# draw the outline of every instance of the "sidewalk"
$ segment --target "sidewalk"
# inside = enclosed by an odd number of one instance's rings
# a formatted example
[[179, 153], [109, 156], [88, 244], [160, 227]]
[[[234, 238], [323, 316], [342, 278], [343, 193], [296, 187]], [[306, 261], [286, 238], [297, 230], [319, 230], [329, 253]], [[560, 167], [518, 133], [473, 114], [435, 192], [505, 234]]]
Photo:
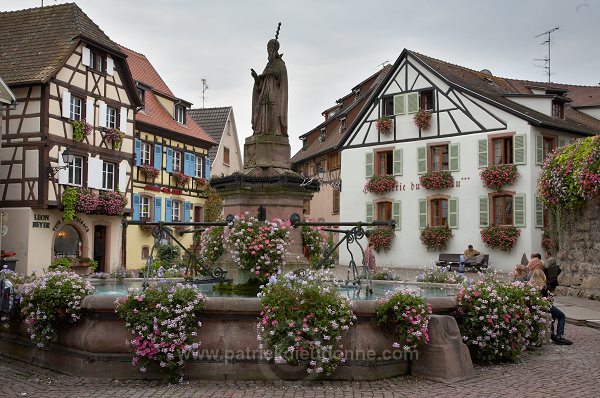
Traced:
[[555, 306], [562, 310], [565, 314], [568, 322], [576, 324], [600, 329], [600, 301], [564, 296], [556, 296], [554, 302], [555, 302]]

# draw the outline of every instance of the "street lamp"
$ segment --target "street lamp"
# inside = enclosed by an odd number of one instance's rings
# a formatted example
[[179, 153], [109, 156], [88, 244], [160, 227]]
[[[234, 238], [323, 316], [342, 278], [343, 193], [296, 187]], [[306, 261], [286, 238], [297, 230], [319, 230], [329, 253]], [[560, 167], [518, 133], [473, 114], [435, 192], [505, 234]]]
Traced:
[[66, 170], [74, 161], [75, 155], [74, 155], [70, 152], [68, 148], [63, 151], [62, 156], [63, 161], [64, 165], [62, 166], [57, 166], [53, 167], [51, 166], [47, 166], [46, 171], [47, 169], [47, 174], [49, 178], [53, 177], [60, 170]]
[[324, 180], [324, 172], [322, 167], [319, 167], [318, 174], [318, 178], [320, 183], [324, 185], [331, 185], [334, 190], [342, 191], [341, 190], [341, 179], [337, 178], [332, 180]]

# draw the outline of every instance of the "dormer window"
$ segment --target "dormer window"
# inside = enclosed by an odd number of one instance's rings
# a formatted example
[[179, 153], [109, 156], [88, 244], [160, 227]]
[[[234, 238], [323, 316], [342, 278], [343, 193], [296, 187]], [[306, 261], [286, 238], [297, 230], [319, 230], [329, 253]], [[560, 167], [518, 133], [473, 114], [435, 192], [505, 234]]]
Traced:
[[326, 132], [325, 128], [322, 128], [320, 131], [319, 141], [322, 143], [323, 142], [326, 140]]
[[354, 97], [354, 101], [357, 101], [359, 99], [360, 93], [360, 88], [353, 90]]
[[90, 62], [89, 67], [99, 72], [104, 73], [106, 69], [106, 58], [102, 55], [94, 50], [90, 50]]
[[306, 138], [302, 138], [302, 149], [305, 150], [307, 149], [307, 142]]
[[564, 102], [556, 99], [552, 100], [552, 116], [555, 117], [559, 118], [564, 119]]
[[175, 106], [175, 119], [178, 123], [183, 124], [185, 124], [185, 108], [182, 106], [179, 105]]
[[144, 107], [145, 101], [145, 90], [140, 88], [137, 88], [137, 92], [141, 102], [142, 106], [143, 107]]

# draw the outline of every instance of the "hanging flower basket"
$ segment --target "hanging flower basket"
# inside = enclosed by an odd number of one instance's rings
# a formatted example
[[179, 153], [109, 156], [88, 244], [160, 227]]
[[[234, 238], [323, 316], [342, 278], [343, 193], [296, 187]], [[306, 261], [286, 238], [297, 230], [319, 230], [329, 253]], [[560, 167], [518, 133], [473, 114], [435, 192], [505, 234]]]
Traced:
[[430, 189], [430, 190], [451, 188], [454, 187], [454, 180], [452, 174], [448, 171], [433, 171], [435, 172], [430, 172], [420, 177], [420, 185], [426, 189]]
[[383, 195], [384, 193], [392, 191], [395, 189], [397, 182], [394, 176], [387, 175], [385, 176], [372, 176], [367, 182], [363, 190], [365, 194], [369, 192], [379, 195]]
[[190, 180], [190, 177], [178, 171], [179, 172], [174, 172], [173, 175], [174, 178], [176, 183], [177, 184], [181, 186], [188, 184]]
[[509, 253], [516, 244], [517, 239], [520, 235], [521, 230], [513, 226], [491, 226], [480, 230], [482, 241], [489, 247], [496, 248]]
[[518, 176], [517, 167], [511, 164], [502, 164], [498, 165], [493, 165], [481, 170], [480, 175], [484, 187], [498, 191], [500, 191], [503, 187], [512, 185]]
[[424, 130], [428, 130], [431, 126], [431, 118], [432, 114], [429, 112], [424, 110], [420, 110], [414, 115], [413, 119], [415, 124], [419, 129]]
[[91, 134], [93, 127], [83, 119], [84, 120], [74, 120], [71, 122], [73, 131], [73, 140], [78, 142], [82, 142], [86, 136]]
[[125, 136], [125, 133], [119, 130], [115, 129], [108, 129], [105, 133], [105, 140], [112, 143], [113, 149], [117, 150], [121, 150], [122, 142]]
[[376, 125], [377, 129], [380, 134], [387, 135], [391, 133], [393, 125], [393, 119], [387, 116], [383, 116], [377, 120]]
[[426, 246], [428, 250], [436, 251], [438, 252], [446, 250], [447, 244], [450, 239], [453, 235], [449, 227], [447, 226], [437, 226], [433, 227], [427, 227], [421, 230], [420, 235], [420, 239], [422, 244]]
[[140, 168], [140, 172], [147, 178], [153, 180], [160, 174], [160, 170], [156, 169], [156, 168], [149, 164], [143, 164]]

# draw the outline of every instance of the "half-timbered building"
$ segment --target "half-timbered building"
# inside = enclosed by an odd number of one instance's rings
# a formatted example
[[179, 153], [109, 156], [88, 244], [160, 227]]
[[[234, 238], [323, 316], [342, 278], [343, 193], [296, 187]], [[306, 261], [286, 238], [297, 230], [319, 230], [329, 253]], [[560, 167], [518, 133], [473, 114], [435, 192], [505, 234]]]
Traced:
[[[129, 49], [121, 48], [127, 56], [127, 62], [137, 86], [139, 96], [142, 100], [142, 108], [136, 113], [134, 146], [135, 154], [135, 162], [133, 170], [133, 211], [130, 219], [157, 222], [178, 222], [203, 221], [205, 199], [211, 172], [211, 164], [208, 154], [209, 149], [215, 145], [215, 141], [186, 114], [192, 104], [175, 96], [145, 56]], [[140, 226], [129, 226], [126, 230], [126, 268], [142, 269], [151, 251], [154, 241], [149, 228]], [[192, 243], [192, 234], [185, 234], [177, 239], [188, 248]]]
[[[447, 245], [447, 253], [462, 253], [470, 243], [481, 252], [489, 253], [491, 262], [501, 270], [508, 271], [518, 262], [523, 253], [542, 252], [541, 239], [546, 217], [542, 204], [536, 193], [537, 178], [544, 159], [551, 151], [576, 139], [600, 133], [600, 87], [522, 81], [494, 76], [487, 70], [477, 71], [445, 62], [408, 50], [404, 50], [368, 105], [363, 108], [356, 125], [343, 140], [341, 177], [344, 185], [340, 213], [341, 220], [396, 220], [395, 238], [389, 251], [378, 253], [378, 264], [403, 267], [430, 266], [438, 257], [438, 251], [429, 250], [420, 240], [421, 229], [434, 226], [448, 226], [453, 234]], [[520, 234], [511, 252], [485, 247], [479, 230], [490, 226], [512, 226], [519, 229]], [[515, 165], [519, 175], [514, 183], [495, 190], [483, 187], [480, 171], [501, 164]], [[449, 171], [454, 183], [449, 188], [426, 189], [419, 178], [428, 173]], [[362, 192], [371, 176], [390, 176], [396, 179], [395, 187], [390, 191], [379, 194]], [[428, 113], [429, 126], [416, 124], [415, 115]], [[390, 130], [381, 128], [382, 117], [392, 121]], [[341, 253], [340, 263], [348, 262], [347, 254]]]
[[[38, 271], [49, 266], [55, 257], [90, 257], [99, 260], [99, 271], [108, 271], [122, 264], [122, 237], [121, 214], [130, 212], [131, 194], [131, 166], [133, 159], [133, 130], [134, 110], [140, 103], [122, 51], [76, 4], [63, 4], [46, 7], [0, 13], [0, 74], [14, 93], [18, 103], [15, 109], [8, 111], [4, 125], [0, 171], [0, 193], [1, 207], [8, 215], [8, 231], [2, 242], [3, 248], [17, 253], [18, 272]], [[68, 187], [75, 193], [69, 204], [62, 198]], [[64, 210], [74, 207], [76, 214], [63, 220]], [[127, 199], [129, 204], [123, 205], [123, 199]], [[63, 156], [68, 149], [69, 156]]]

